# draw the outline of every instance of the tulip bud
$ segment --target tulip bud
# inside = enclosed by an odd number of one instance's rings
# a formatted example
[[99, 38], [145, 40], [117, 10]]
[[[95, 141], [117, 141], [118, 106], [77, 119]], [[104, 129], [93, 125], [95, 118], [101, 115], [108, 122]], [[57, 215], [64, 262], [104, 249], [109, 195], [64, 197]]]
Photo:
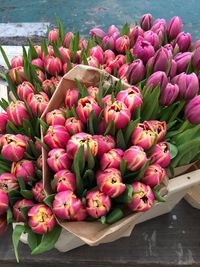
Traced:
[[98, 151], [98, 144], [96, 140], [89, 134], [82, 132], [80, 133], [78, 133], [72, 136], [71, 137], [67, 144], [66, 148], [68, 156], [72, 159], [73, 159], [75, 154], [78, 150], [81, 145], [85, 146], [84, 147], [84, 156], [86, 160], [87, 158], [87, 149], [88, 145], [89, 145], [91, 152], [93, 156], [97, 156], [96, 155]]
[[[107, 66], [107, 68], [110, 68], [112, 73], [115, 69], [117, 71], [125, 62], [126, 60], [124, 55], [118, 55], [114, 58], [116, 59], [111, 60], [113, 59], [110, 59], [106, 62]], [[106, 70], [107, 72], [107, 69]], [[108, 72], [109, 74], [109, 71]]]
[[50, 168], [55, 172], [57, 172], [64, 169], [70, 169], [71, 165], [71, 161], [68, 156], [65, 150], [60, 148], [55, 148], [57, 149], [52, 149], [48, 154], [47, 163]]
[[24, 159], [22, 160], [17, 162], [13, 162], [11, 168], [11, 173], [17, 177], [22, 177], [22, 178], [26, 183], [31, 177], [32, 179], [35, 175], [35, 170], [33, 162], [29, 160]]
[[144, 121], [143, 124], [144, 124], [146, 129], [150, 129], [152, 131], [156, 133], [157, 137], [157, 142], [159, 142], [163, 139], [167, 132], [167, 126], [165, 121], [163, 121], [152, 120], [148, 121]]
[[192, 52], [193, 51], [199, 47], [200, 45], [200, 40], [195, 41], [192, 45], [191, 48]]
[[149, 29], [152, 27], [153, 21], [152, 15], [148, 13], [149, 14], [145, 14], [141, 17], [140, 24], [141, 28], [145, 31], [151, 30]]
[[41, 170], [42, 170], [42, 153], [38, 158], [36, 162], [37, 166], [38, 169]]
[[2, 235], [6, 232], [7, 228], [7, 222], [5, 214], [4, 216], [1, 216], [0, 219], [0, 235]]
[[36, 69], [36, 71], [37, 77], [39, 82], [41, 83], [45, 80], [45, 76], [43, 72], [39, 69]]
[[54, 42], [58, 40], [59, 38], [59, 30], [57, 29], [52, 29], [54, 30], [50, 30], [48, 34], [48, 38], [49, 42]]
[[153, 187], [162, 183], [163, 180], [166, 175], [166, 172], [164, 168], [163, 168], [158, 164], [151, 164], [153, 165], [149, 165], [149, 166], [146, 171], [145, 170], [144, 176], [141, 180], [141, 182], [145, 184], [151, 186], [149, 187]]
[[87, 205], [86, 208], [87, 212], [90, 216], [94, 218], [98, 218], [105, 215], [110, 209], [111, 207], [111, 201], [109, 197], [109, 196], [97, 190], [96, 190], [89, 192], [86, 196]]
[[71, 54], [70, 49], [62, 47], [58, 47], [60, 48], [58, 49], [62, 58], [62, 61], [63, 63], [67, 63], [68, 60], [71, 61], [71, 56], [72, 58]]
[[107, 32], [108, 35], [112, 35], [116, 32], [119, 32], [119, 29], [114, 25], [110, 25]]
[[176, 55], [174, 59], [177, 64], [177, 72], [178, 74], [184, 72], [185, 72], [192, 57], [192, 53], [190, 52], [183, 52], [185, 53], [180, 53], [177, 55]]
[[125, 184], [122, 183], [122, 179], [121, 174], [119, 170], [114, 168], [109, 168], [102, 171], [98, 171], [96, 175], [97, 180], [97, 184], [101, 192], [108, 195], [109, 197], [114, 198], [122, 194], [126, 189], [126, 188]]
[[97, 100], [97, 97], [99, 93], [99, 88], [94, 86], [89, 86], [87, 89], [87, 90], [89, 94], [89, 96], [90, 96], [96, 100]]
[[37, 45], [35, 45], [34, 48], [39, 58], [42, 58], [43, 54], [41, 46]]
[[52, 183], [52, 187], [54, 191], [59, 192], [68, 191], [66, 190], [75, 191], [76, 189], [76, 179], [74, 174], [68, 170], [61, 170], [55, 174]]
[[112, 105], [112, 96], [110, 94], [106, 95], [106, 96], [102, 98], [102, 102], [103, 106], [104, 107]]
[[56, 220], [52, 211], [51, 208], [50, 208], [43, 204], [36, 204], [29, 210], [28, 215], [29, 218], [28, 223], [29, 226], [34, 233], [42, 235], [52, 231], [54, 228], [56, 224]]
[[16, 162], [20, 160], [24, 157], [24, 155], [27, 145], [27, 143], [24, 138], [20, 135], [17, 135], [7, 134], [3, 136], [2, 137], [0, 140], [0, 147], [2, 147], [1, 154], [4, 158], [10, 161]]
[[199, 70], [200, 70], [200, 47], [196, 48], [198, 49], [195, 49], [192, 59], [192, 64], [194, 68], [194, 69]]
[[146, 88], [147, 88], [151, 86], [152, 86], [152, 89], [155, 89], [158, 85], [159, 83], [160, 85], [160, 89], [162, 90], [167, 86], [168, 80], [166, 75], [165, 72], [159, 71], [158, 71], [154, 73], [147, 79]]
[[109, 61], [110, 60], [114, 60], [115, 59], [115, 55], [113, 51], [109, 49], [105, 51], [104, 52], [105, 62]]
[[73, 117], [71, 117], [67, 119], [65, 123], [65, 127], [67, 131], [70, 135], [73, 135], [77, 133], [83, 132], [84, 128], [84, 126], [81, 120], [79, 120]]
[[56, 148], [64, 148], [66, 145], [70, 137], [70, 136], [64, 126], [58, 125], [53, 125], [49, 127], [44, 137], [44, 141], [51, 149]]
[[87, 216], [87, 214], [86, 207], [82, 204], [80, 208], [76, 213], [71, 216], [73, 222], [74, 221], [84, 221]]
[[84, 123], [86, 123], [88, 120], [90, 116], [91, 111], [95, 111], [94, 112], [97, 119], [99, 115], [101, 110], [96, 101], [96, 100], [89, 96], [87, 96], [78, 100], [78, 104], [76, 110], [76, 112], [80, 120]]
[[169, 39], [172, 40], [176, 38], [178, 34], [182, 31], [182, 21], [180, 17], [176, 16], [174, 16], [169, 22], [167, 27], [167, 31]]
[[138, 37], [138, 38], [133, 48], [133, 51], [134, 55], [135, 55], [145, 63], [152, 57], [155, 53], [154, 47], [149, 42], [144, 40], [142, 37]]
[[116, 128], [119, 129], [126, 127], [130, 121], [131, 117], [131, 113], [129, 109], [127, 107], [122, 101], [117, 100], [110, 106], [106, 106], [104, 110], [104, 118], [107, 124], [112, 120], [113, 120]]
[[171, 62], [171, 66], [169, 72], [169, 76], [171, 79], [176, 75], [177, 71], [177, 64], [175, 60], [172, 60]]
[[116, 49], [118, 53], [125, 54], [127, 49], [130, 47], [130, 41], [128, 36], [126, 35], [124, 35], [122, 36], [117, 39], [116, 38], [115, 45], [115, 49]]
[[161, 89], [160, 97], [159, 101], [161, 105], [165, 106], [169, 106], [170, 104], [174, 103], [178, 96], [179, 92], [179, 88], [177, 84], [174, 84], [174, 85], [170, 83], [168, 83], [166, 87], [162, 90]]
[[135, 60], [130, 64], [128, 69], [127, 72], [126, 76], [128, 80], [129, 83], [132, 84], [136, 84], [142, 80], [143, 80], [144, 76], [146, 71], [143, 63], [141, 59], [136, 59], [138, 60]]
[[[69, 70], [68, 65], [69, 64], [65, 63], [63, 65], [63, 73], [66, 74], [70, 69]], [[71, 64], [72, 68], [73, 68], [78, 64], [73, 63]]]
[[119, 92], [116, 97], [116, 100], [122, 101], [127, 107], [130, 111], [132, 113], [136, 108], [142, 104], [142, 96], [139, 89], [137, 87], [133, 86], [132, 86], [128, 88]]
[[106, 136], [100, 135], [94, 135], [93, 138], [97, 143], [98, 145], [98, 150], [97, 157], [101, 157], [103, 154], [109, 151], [115, 147], [115, 141], [113, 137], [109, 135], [104, 135]]
[[128, 170], [132, 171], [136, 171], [140, 169], [146, 163], [147, 159], [146, 154], [143, 149], [142, 147], [138, 146], [132, 146], [124, 152], [124, 156], [123, 157], [126, 162], [127, 168]]
[[190, 123], [195, 124], [199, 124], [200, 122], [200, 96], [198, 96], [200, 95], [196, 96], [192, 99], [190, 100], [186, 106], [185, 111], [185, 116]]
[[100, 166], [101, 170], [104, 170], [108, 168], [114, 168], [118, 169], [122, 160], [123, 154], [123, 150], [119, 149], [111, 149], [111, 150], [103, 154], [100, 160]]
[[44, 61], [44, 66], [46, 71], [53, 76], [55, 76], [62, 73], [62, 63], [60, 59], [60, 58], [52, 56], [47, 56]]
[[18, 67], [13, 68], [9, 70], [9, 75], [11, 78], [14, 84], [19, 84], [25, 81], [26, 79], [25, 80], [24, 68], [22, 66], [18, 66]]
[[23, 208], [30, 208], [35, 205], [34, 204], [32, 200], [23, 199], [16, 201], [13, 207], [13, 216], [16, 222], [26, 222], [27, 219], [26, 218], [23, 212]]
[[12, 57], [11, 62], [11, 67], [14, 68], [19, 67], [23, 67], [23, 56], [19, 55], [20, 56], [16, 56]]
[[6, 132], [6, 128], [8, 120], [8, 117], [6, 113], [0, 113], [0, 135], [3, 134], [7, 133]]
[[69, 48], [70, 46], [70, 41], [74, 39], [74, 34], [71, 32], [67, 32], [64, 38], [64, 43], [66, 48]]
[[11, 102], [9, 106], [8, 106], [6, 110], [8, 117], [8, 118], [13, 124], [17, 126], [21, 126], [23, 124], [23, 120], [28, 120], [30, 118], [25, 105], [24, 102], [20, 101], [15, 101], [17, 102]]
[[168, 67], [168, 63], [170, 59], [169, 55], [168, 50], [163, 47], [161, 47], [150, 60], [152, 60], [151, 64], [150, 64], [152, 68], [153, 72], [161, 71], [165, 72], [166, 71]]
[[78, 90], [74, 88], [75, 89], [69, 89], [66, 91], [65, 98], [65, 105], [71, 109], [73, 105], [77, 102], [78, 98]]
[[178, 45], [179, 49], [180, 52], [184, 52], [188, 50], [190, 46], [192, 41], [192, 37], [191, 34], [182, 32], [180, 32], [176, 38], [176, 44]]
[[53, 204], [53, 210], [56, 216], [57, 216], [61, 219], [66, 220], [72, 220], [74, 215], [75, 216], [78, 212], [79, 210], [82, 206], [81, 200], [77, 198], [75, 194], [70, 190], [65, 190], [67, 191], [63, 191], [56, 194], [55, 197]]
[[154, 32], [150, 30], [145, 32], [144, 33], [144, 40], [148, 41], [153, 46], [155, 50], [158, 48], [159, 44], [159, 36]]
[[32, 192], [35, 200], [41, 203], [45, 199], [46, 195], [44, 190], [43, 183], [44, 182], [40, 181], [39, 182], [38, 181], [32, 189]]
[[35, 141], [34, 145], [35, 143], [35, 147], [40, 154], [42, 154], [42, 148], [41, 144], [37, 141]]
[[145, 150], [149, 150], [147, 149], [151, 148], [154, 143], [156, 139], [156, 135], [155, 132], [143, 123], [139, 123], [135, 129], [134, 130], [131, 137], [132, 144], [136, 146], [140, 146]]
[[167, 25], [165, 19], [156, 19], [153, 24], [152, 28], [151, 29], [152, 31], [157, 32], [161, 30], [162, 30], [164, 33], [167, 27]]
[[122, 80], [125, 80], [126, 78], [127, 71], [129, 67], [129, 63], [125, 63], [127, 64], [123, 64], [119, 69], [117, 75], [118, 78]]
[[48, 125], [60, 125], [64, 126], [65, 124], [65, 116], [64, 112], [58, 109], [56, 109], [52, 111], [47, 113], [46, 116], [46, 121]]
[[19, 188], [19, 186], [16, 176], [12, 175], [14, 174], [8, 173], [4, 173], [0, 175], [0, 189], [1, 189], [8, 193], [9, 192], [13, 190], [18, 190]]
[[151, 158], [151, 162], [154, 163], [159, 164], [161, 167], [166, 168], [170, 163], [170, 153], [168, 143], [164, 142], [161, 142], [157, 144], [156, 145], [151, 153], [150, 153], [149, 157]]
[[137, 192], [132, 194], [132, 202], [128, 204], [129, 209], [133, 210], [131, 211], [143, 212], [147, 211], [153, 206], [154, 200], [154, 195], [152, 191], [150, 186], [144, 184], [139, 182], [134, 182], [132, 185], [133, 190]]
[[99, 28], [94, 28], [90, 30], [89, 34], [92, 39], [96, 41], [97, 39], [97, 37], [101, 39], [103, 39], [106, 35], [106, 33], [102, 30]]
[[188, 100], [192, 99], [198, 92], [199, 88], [199, 82], [197, 77], [195, 73], [188, 74], [182, 73], [177, 76], [176, 76], [172, 79], [172, 83], [175, 84], [177, 84], [179, 88], [179, 97], [183, 99]]
[[42, 59], [38, 58], [34, 59], [31, 61], [32, 64], [42, 69], [44, 68], [44, 63]]
[[0, 216], [4, 215], [6, 212], [9, 206], [9, 199], [7, 194], [4, 190], [0, 189]]
[[90, 56], [95, 57], [101, 65], [102, 64], [103, 64], [104, 57], [103, 53], [104, 53], [102, 48], [98, 45], [96, 46], [95, 46], [91, 48], [90, 49], [90, 53], [89, 51]]
[[33, 94], [28, 97], [27, 101], [30, 108], [34, 116], [41, 116], [44, 111], [46, 108], [48, 104], [49, 100], [48, 95], [43, 92], [41, 92], [41, 93], [33, 95]]
[[115, 38], [114, 40], [113, 36], [109, 36], [107, 35], [103, 38], [102, 43], [102, 47], [105, 51], [107, 49], [114, 50], [115, 46]]
[[143, 37], [144, 33], [143, 29], [139, 26], [132, 26], [134, 27], [130, 27], [130, 30], [129, 37], [132, 44], [135, 44], [139, 36]]
[[26, 81], [21, 84], [17, 86], [17, 93], [20, 99], [23, 100], [27, 100], [27, 99], [29, 95], [34, 93], [35, 89], [33, 85], [29, 82]]

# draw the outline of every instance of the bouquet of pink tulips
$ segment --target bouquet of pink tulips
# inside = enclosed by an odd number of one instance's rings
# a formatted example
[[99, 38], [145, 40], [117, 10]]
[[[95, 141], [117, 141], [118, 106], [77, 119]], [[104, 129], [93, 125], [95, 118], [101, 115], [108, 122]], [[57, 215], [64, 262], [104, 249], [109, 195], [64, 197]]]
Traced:
[[[90, 31], [88, 39], [80, 38], [79, 33], [66, 32], [58, 19], [58, 29], [48, 30], [48, 41], [43, 40], [41, 45], [33, 45], [30, 40], [28, 52], [23, 47], [23, 55], [14, 57], [10, 63], [3, 49], [0, 48], [9, 70], [6, 75], [2, 74], [7, 80], [11, 94], [12, 103], [1, 99], [0, 104], [5, 111], [0, 114], [0, 234], [6, 231], [7, 224], [14, 222], [21, 223], [13, 230], [13, 242], [16, 256], [18, 261], [17, 245], [22, 232], [27, 232], [29, 245], [33, 255], [53, 248], [61, 232], [60, 224], [75, 221], [85, 221], [92, 222], [96, 220], [104, 224], [111, 224], [134, 212], [144, 212], [150, 209], [156, 201], [165, 201], [159, 190], [166, 185], [166, 173], [174, 175], [174, 168], [196, 162], [200, 157], [200, 101], [199, 88], [200, 66], [200, 39], [192, 44], [192, 35], [182, 32], [182, 20], [178, 17], [173, 17], [168, 24], [164, 19], [153, 20], [149, 13], [141, 17], [140, 26], [125, 24], [121, 30], [112, 24], [106, 32], [96, 27]], [[61, 79], [64, 74], [73, 72], [78, 64], [88, 65], [91, 72], [91, 82], [85, 83], [81, 81], [78, 71], [72, 84], [64, 88]], [[100, 76], [95, 80], [97, 70], [90, 67], [99, 68]], [[44, 174], [48, 174], [48, 179], [42, 175], [42, 169]], [[62, 90], [62, 97], [58, 95]]]

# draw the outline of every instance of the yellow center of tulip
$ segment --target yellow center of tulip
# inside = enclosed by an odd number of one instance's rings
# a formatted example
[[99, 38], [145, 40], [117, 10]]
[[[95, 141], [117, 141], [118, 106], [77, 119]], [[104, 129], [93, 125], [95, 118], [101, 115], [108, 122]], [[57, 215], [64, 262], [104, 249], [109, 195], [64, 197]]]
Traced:
[[38, 212], [37, 213], [34, 217], [35, 220], [39, 223], [44, 223], [50, 220], [51, 216], [52, 215], [48, 215], [46, 212], [45, 208], [39, 208]]

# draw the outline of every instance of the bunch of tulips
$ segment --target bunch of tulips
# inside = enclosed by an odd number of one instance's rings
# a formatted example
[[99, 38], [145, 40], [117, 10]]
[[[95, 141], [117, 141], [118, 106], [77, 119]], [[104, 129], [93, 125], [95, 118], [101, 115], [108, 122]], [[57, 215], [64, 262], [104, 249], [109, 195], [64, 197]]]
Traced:
[[[153, 20], [151, 14], [146, 14], [141, 17], [139, 26], [124, 24], [121, 30], [114, 25], [110, 26], [106, 32], [99, 28], [90, 29], [88, 40], [80, 37], [79, 33], [65, 32], [61, 23], [58, 19], [58, 28], [48, 31], [48, 41], [43, 40], [40, 45], [34, 45], [29, 39], [29, 50], [23, 49], [23, 55], [14, 57], [9, 61], [2, 47], [0, 49], [9, 69], [5, 76], [11, 92], [12, 102], [1, 99], [0, 104], [4, 111], [0, 115], [0, 234], [5, 232], [8, 224], [13, 222], [22, 223], [15, 228], [13, 235], [20, 237], [19, 233], [26, 232], [32, 253], [36, 254], [51, 249], [59, 236], [61, 229], [56, 220], [75, 221], [90, 221], [97, 220], [103, 223], [113, 223], [132, 212], [143, 212], [149, 210], [156, 201], [164, 201], [163, 197], [158, 194], [166, 176], [166, 171], [173, 173], [174, 168], [194, 162], [200, 158], [200, 99], [199, 90], [200, 68], [200, 39], [192, 44], [192, 36], [182, 31], [182, 20], [178, 17], [173, 17], [168, 23], [163, 19]], [[103, 84], [103, 75], [98, 86], [86, 86], [77, 81], [77, 87], [66, 90], [62, 106], [47, 113], [44, 120], [40, 119], [63, 76], [78, 64], [82, 64], [102, 69], [106, 75], [110, 74], [120, 79], [114, 86]], [[53, 195], [47, 196], [44, 190], [42, 179], [42, 170], [43, 166], [42, 149], [46, 150], [48, 155], [46, 162], [50, 172]], [[13, 237], [15, 248], [19, 243]], [[52, 240], [47, 247], [47, 239]], [[40, 128], [43, 132], [42, 139]], [[17, 249], [15, 251], [18, 260]]]

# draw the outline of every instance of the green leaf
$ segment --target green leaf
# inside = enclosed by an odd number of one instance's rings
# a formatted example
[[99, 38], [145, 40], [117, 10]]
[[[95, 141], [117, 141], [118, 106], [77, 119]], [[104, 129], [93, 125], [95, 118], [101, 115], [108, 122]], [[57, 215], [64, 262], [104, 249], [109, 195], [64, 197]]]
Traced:
[[34, 255], [36, 255], [42, 253], [46, 251], [48, 251], [54, 248], [54, 246], [58, 239], [60, 235], [62, 229], [59, 225], [55, 225], [57, 226], [50, 232], [44, 235], [43, 236], [40, 244], [35, 248], [34, 249], [31, 254]]
[[185, 103], [185, 100], [180, 100], [179, 104], [175, 110], [174, 110], [169, 119], [168, 122], [169, 123], [175, 120], [175, 118], [176, 120], [179, 114], [183, 109], [185, 105], [186, 101]]
[[38, 121], [43, 130], [43, 134], [45, 134], [49, 127], [49, 126], [45, 121], [40, 118], [38, 118]]
[[34, 59], [38, 57], [38, 55], [32, 42], [29, 38], [28, 40], [29, 46], [29, 53], [31, 57], [31, 59]]
[[11, 66], [7, 56], [3, 48], [1, 47], [3, 46], [0, 46], [0, 50], [6, 64], [9, 70], [10, 68], [11, 70]]
[[7, 224], [9, 224], [13, 222], [13, 216], [12, 209], [9, 207], [7, 210]]
[[65, 32], [64, 27], [59, 17], [57, 15], [56, 17], [56, 21], [59, 28], [59, 36], [61, 40], [62, 44], [64, 40]]
[[170, 153], [170, 157], [171, 159], [175, 158], [178, 153], [178, 151], [177, 146], [174, 145], [168, 142], [169, 149]]
[[115, 208], [106, 215], [106, 223], [108, 224], [112, 224], [118, 221], [124, 217], [124, 215], [123, 211], [119, 208]]
[[55, 197], [55, 194], [50, 194], [52, 195], [49, 195], [46, 197], [45, 198], [43, 201], [47, 206], [52, 207], [53, 202]]
[[130, 28], [127, 22], [123, 25], [123, 26], [120, 32], [121, 37], [122, 36], [125, 35], [129, 35], [130, 31]]
[[61, 58], [60, 59], [62, 62], [63, 60], [61, 54], [56, 44], [55, 43], [54, 41], [52, 44], [54, 52], [55, 57]]
[[114, 136], [115, 134], [115, 127], [114, 120], [111, 120], [108, 124], [108, 125], [104, 134], [105, 135], [109, 134]]
[[192, 128], [185, 130], [182, 132], [178, 132], [178, 134], [174, 134], [171, 138], [171, 139], [176, 145], [180, 145], [189, 141], [193, 139], [195, 139], [199, 137], [200, 129], [200, 125], [194, 125], [196, 126], [192, 126]]
[[94, 135], [95, 133], [94, 124], [97, 119], [95, 115], [94, 111], [93, 109], [90, 113], [90, 114], [87, 124], [88, 122], [88, 127], [87, 127], [89, 131], [90, 134]]
[[126, 149], [126, 145], [123, 133], [121, 129], [120, 128], [117, 132], [116, 139], [116, 145], [117, 147], [123, 149], [121, 150], [125, 150]]
[[74, 166], [74, 171], [76, 178], [77, 192], [78, 196], [82, 196], [81, 195], [83, 191], [83, 182], [81, 176], [81, 164], [82, 164], [84, 163], [80, 163], [80, 159], [82, 159], [82, 157], [84, 154], [84, 145], [81, 145], [77, 151], [74, 157], [73, 168]]
[[37, 246], [38, 246], [41, 241], [42, 236], [34, 233], [35, 232], [32, 232], [31, 228], [30, 231], [28, 233], [28, 244], [32, 252]]
[[127, 165], [125, 160], [123, 158], [120, 163], [120, 171], [122, 176], [124, 176], [126, 171], [126, 165]]
[[117, 95], [122, 89], [123, 91], [123, 87], [122, 82], [123, 81], [119, 80], [116, 85], [115, 90], [115, 95]]
[[133, 121], [131, 120], [126, 128], [124, 136], [125, 141], [126, 145], [128, 145], [130, 138], [134, 129], [139, 122], [139, 119], [137, 119]]
[[16, 201], [20, 199], [21, 199], [21, 195], [19, 191], [15, 190], [10, 190], [12, 191], [8, 192], [9, 202], [12, 207]]
[[145, 164], [140, 170], [137, 176], [137, 179], [136, 180], [138, 181], [142, 179], [144, 175], [145, 172], [149, 166], [151, 162], [151, 159], [148, 159]]
[[126, 189], [124, 193], [117, 197], [112, 200], [118, 203], [123, 203], [128, 204], [126, 203], [131, 203], [132, 200], [133, 190], [132, 186], [128, 184], [126, 184]]
[[41, 139], [35, 136], [35, 140], [39, 142], [38, 143], [48, 152], [50, 151], [50, 149], [45, 143], [40, 140]]
[[166, 202], [165, 198], [159, 195], [159, 193], [154, 190], [153, 189], [154, 196], [157, 201], [162, 202]]
[[14, 249], [15, 257], [16, 257], [16, 261], [19, 263], [18, 247], [18, 246], [20, 239], [21, 235], [24, 231], [25, 230], [25, 226], [23, 225], [17, 225], [13, 231], [12, 238], [13, 245]]
[[44, 38], [41, 42], [41, 49], [44, 53], [45, 57], [46, 56], [48, 55], [48, 51], [47, 44], [45, 39]]
[[93, 169], [95, 165], [95, 160], [93, 155], [92, 155], [90, 147], [88, 141], [87, 144], [87, 157], [88, 167], [89, 169]]
[[24, 181], [22, 177], [17, 177], [18, 182], [21, 190], [25, 190], [26, 188]]
[[18, 96], [16, 87], [13, 82], [8, 72], [6, 75], [6, 79], [8, 83], [9, 88], [12, 92], [14, 96], [18, 101], [19, 99], [19, 97]]
[[24, 189], [20, 191], [21, 195], [25, 198], [31, 200], [33, 199], [33, 195], [31, 190], [28, 190]]
[[41, 155], [40, 154], [38, 150], [36, 149], [35, 145], [32, 140], [30, 141], [29, 139], [28, 144], [30, 149], [33, 155], [37, 158]]

